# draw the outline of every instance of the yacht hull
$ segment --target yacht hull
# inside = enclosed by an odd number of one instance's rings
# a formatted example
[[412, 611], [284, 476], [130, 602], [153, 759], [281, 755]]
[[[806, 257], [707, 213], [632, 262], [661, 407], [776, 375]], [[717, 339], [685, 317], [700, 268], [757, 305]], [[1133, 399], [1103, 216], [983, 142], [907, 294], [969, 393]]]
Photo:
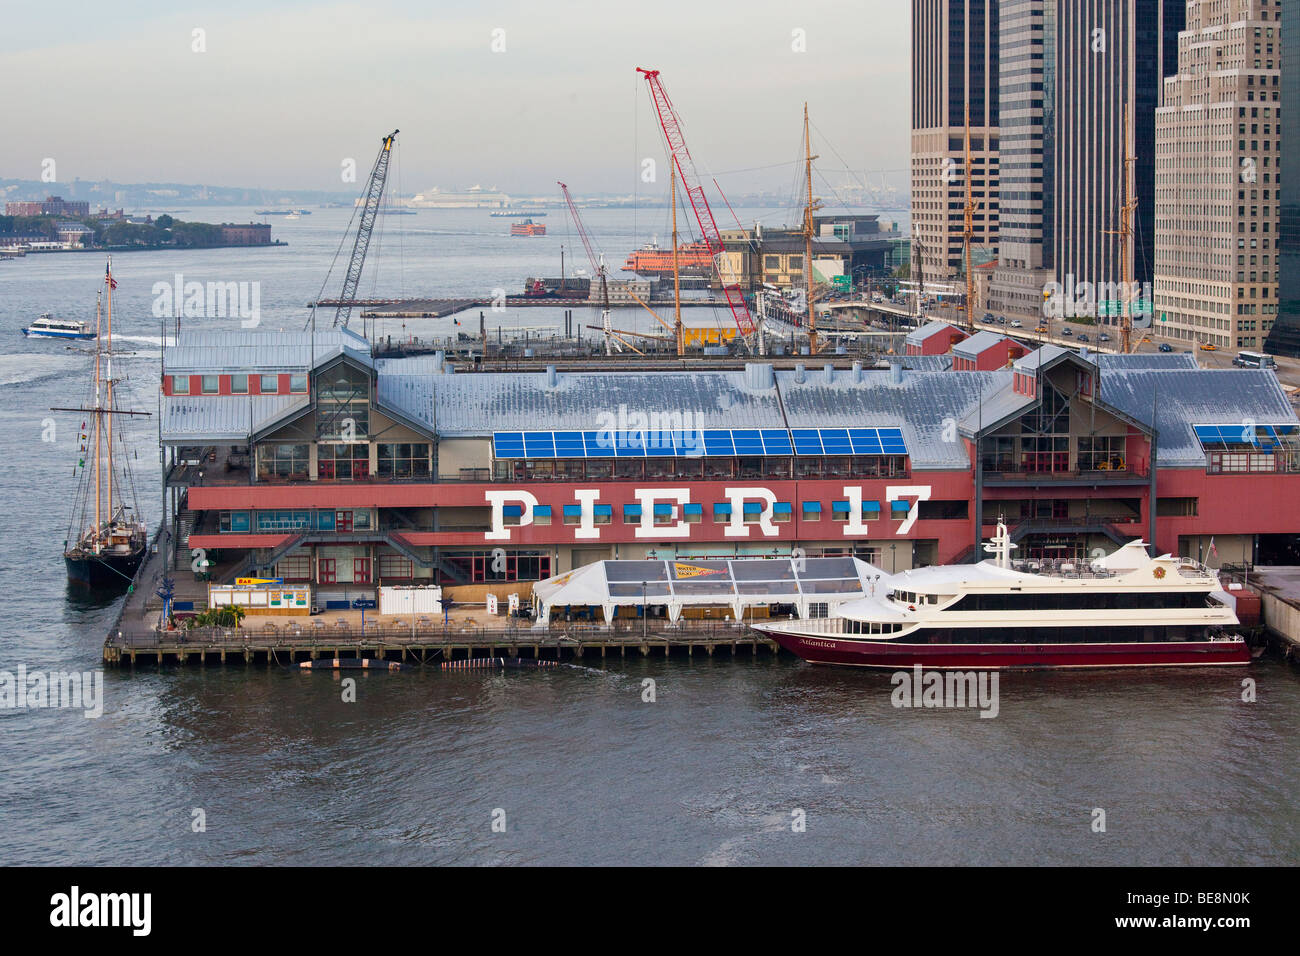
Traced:
[[1244, 639], [1155, 642], [1004, 644], [912, 644], [889, 641], [839, 640], [830, 635], [802, 636], [759, 627], [783, 648], [813, 664], [899, 669], [917, 665], [937, 669], [985, 670], [990, 669], [1047, 669], [1245, 665], [1252, 659]]
[[131, 552], [107, 554], [96, 556], [83, 553], [69, 553], [64, 555], [69, 581], [77, 585], [93, 589], [110, 588], [124, 588], [132, 582], [144, 556], [144, 547]]

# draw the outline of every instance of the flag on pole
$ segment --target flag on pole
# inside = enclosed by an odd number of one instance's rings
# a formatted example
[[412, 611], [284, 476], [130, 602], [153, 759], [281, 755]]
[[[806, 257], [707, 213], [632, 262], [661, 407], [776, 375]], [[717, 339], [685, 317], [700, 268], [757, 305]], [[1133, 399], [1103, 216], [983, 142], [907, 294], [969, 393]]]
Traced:
[[115, 290], [117, 287], [116, 281], [112, 278], [109, 265], [106, 262], [106, 280], [111, 290]]
[[1216, 547], [1214, 541], [1214, 536], [1212, 535], [1209, 543], [1208, 552], [1211, 556], [1218, 557]]

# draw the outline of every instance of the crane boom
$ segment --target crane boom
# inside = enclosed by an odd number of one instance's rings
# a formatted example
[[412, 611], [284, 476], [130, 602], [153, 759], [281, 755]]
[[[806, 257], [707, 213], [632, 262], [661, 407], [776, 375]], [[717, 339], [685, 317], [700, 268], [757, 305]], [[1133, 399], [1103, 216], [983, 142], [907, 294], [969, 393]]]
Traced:
[[747, 336], [755, 332], [755, 325], [739, 285], [731, 275], [725, 274], [719, 258], [724, 250], [720, 234], [686, 144], [679, 119], [656, 70], [636, 69], [645, 76], [669, 150], [705, 242], [718, 267], [719, 281], [740, 333]]
[[595, 252], [589, 235], [585, 227], [578, 209], [573, 201], [566, 184], [558, 181], [556, 185], [560, 186], [570, 214], [585, 250], [592, 269], [593, 276], [599, 274], [602, 268]]
[[381, 147], [370, 174], [360, 221], [339, 304], [332, 325], [346, 327], [349, 321], [373, 229], [386, 181], [388, 166], [392, 148], [398, 129], [384, 138]]

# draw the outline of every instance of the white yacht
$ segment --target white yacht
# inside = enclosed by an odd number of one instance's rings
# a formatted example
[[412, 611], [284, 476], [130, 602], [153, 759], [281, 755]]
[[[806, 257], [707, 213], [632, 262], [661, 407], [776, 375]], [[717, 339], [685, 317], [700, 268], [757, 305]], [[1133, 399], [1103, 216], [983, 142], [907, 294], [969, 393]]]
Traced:
[[961, 669], [1238, 665], [1250, 662], [1249, 646], [1239, 634], [1233, 599], [1222, 588], [1215, 572], [1191, 560], [1165, 555], [1149, 557], [1145, 543], [1137, 539], [1084, 567], [1064, 563], [1047, 571], [1031, 562], [1013, 561], [1006, 525], [999, 521], [995, 538], [984, 548], [993, 558], [973, 565], [938, 566], [872, 576], [873, 592], [862, 599], [842, 604], [827, 618], [764, 622], [753, 625], [787, 649], [812, 663], [899, 669], [914, 666]]
[[87, 323], [82, 321], [55, 319], [51, 313], [43, 313], [27, 327], [22, 330], [27, 337], [47, 337], [71, 339], [89, 339], [94, 338], [95, 334], [89, 327]]

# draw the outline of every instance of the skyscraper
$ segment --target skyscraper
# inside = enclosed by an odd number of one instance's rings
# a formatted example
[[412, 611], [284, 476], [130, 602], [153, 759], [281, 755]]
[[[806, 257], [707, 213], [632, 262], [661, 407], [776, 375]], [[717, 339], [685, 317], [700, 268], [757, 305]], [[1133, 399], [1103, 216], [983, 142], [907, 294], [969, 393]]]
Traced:
[[998, 237], [998, 153], [999, 85], [998, 60], [999, 0], [912, 0], [912, 194], [913, 276], [923, 269], [925, 280], [954, 278], [964, 273], [965, 141], [966, 111], [969, 107], [971, 152], [970, 189], [976, 208], [973, 218], [973, 260], [980, 263], [996, 257]]
[[[1121, 282], [1125, 271], [1121, 258], [1120, 213], [1125, 197], [1125, 155], [1133, 155], [1132, 186], [1137, 204], [1128, 251], [1130, 280], [1150, 284], [1154, 263], [1154, 118], [1164, 74], [1177, 71], [1177, 35], [1185, 20], [1184, 0], [1003, 0], [1002, 13], [1005, 23], [999, 45], [1002, 121], [1000, 262], [990, 287], [990, 307], [1011, 312], [1038, 312], [1042, 307], [1045, 280], [1052, 279], [1066, 287], [1065, 294], [1091, 308]], [[1126, 108], [1130, 116], [1127, 134], [1123, 124]]]
[[1187, 5], [1187, 28], [1179, 37], [1179, 71], [1165, 80], [1163, 103], [1156, 115], [1156, 236], [1155, 323], [1158, 333], [1187, 342], [1246, 349], [1262, 348], [1277, 310], [1280, 115], [1281, 26], [1278, 0], [1191, 0]]
[[[1280, 201], [1280, 229], [1277, 277], [1277, 312], [1264, 348], [1270, 353], [1295, 357], [1300, 355], [1300, 128], [1289, 122], [1283, 127], [1280, 146], [1282, 181]], [[1300, 104], [1300, 33], [1293, 33], [1289, 39], [1283, 34], [1281, 41], [1281, 104]], [[1300, 0], [1281, 0], [1281, 15], [1285, 23], [1300, 24]], [[1271, 19], [1276, 19], [1278, 4], [1274, 1]]]
[[[1130, 279], [1145, 286], [1154, 278], [1154, 149], [1155, 115], [1164, 75], [1177, 71], [1177, 35], [1185, 22], [1185, 0], [1063, 0], [1057, 6], [1057, 87], [1055, 151], [1056, 182], [1053, 263], [1058, 281], [1066, 285], [1084, 283], [1099, 291], [1120, 284], [1125, 270], [1121, 258], [1120, 211], [1125, 198], [1125, 150], [1135, 158], [1131, 172], [1133, 194], [1137, 204], [1128, 251]], [[1130, 131], [1123, 129], [1126, 106], [1129, 114]]]
[[1000, 118], [998, 263], [990, 283], [988, 308], [998, 313], [1036, 314], [1041, 306], [1043, 289], [1051, 279], [1055, 212], [1055, 179], [1054, 156], [1056, 78], [1055, 20], [1056, 4], [1047, 0], [1003, 0], [1000, 10], [999, 67], [999, 112]]

